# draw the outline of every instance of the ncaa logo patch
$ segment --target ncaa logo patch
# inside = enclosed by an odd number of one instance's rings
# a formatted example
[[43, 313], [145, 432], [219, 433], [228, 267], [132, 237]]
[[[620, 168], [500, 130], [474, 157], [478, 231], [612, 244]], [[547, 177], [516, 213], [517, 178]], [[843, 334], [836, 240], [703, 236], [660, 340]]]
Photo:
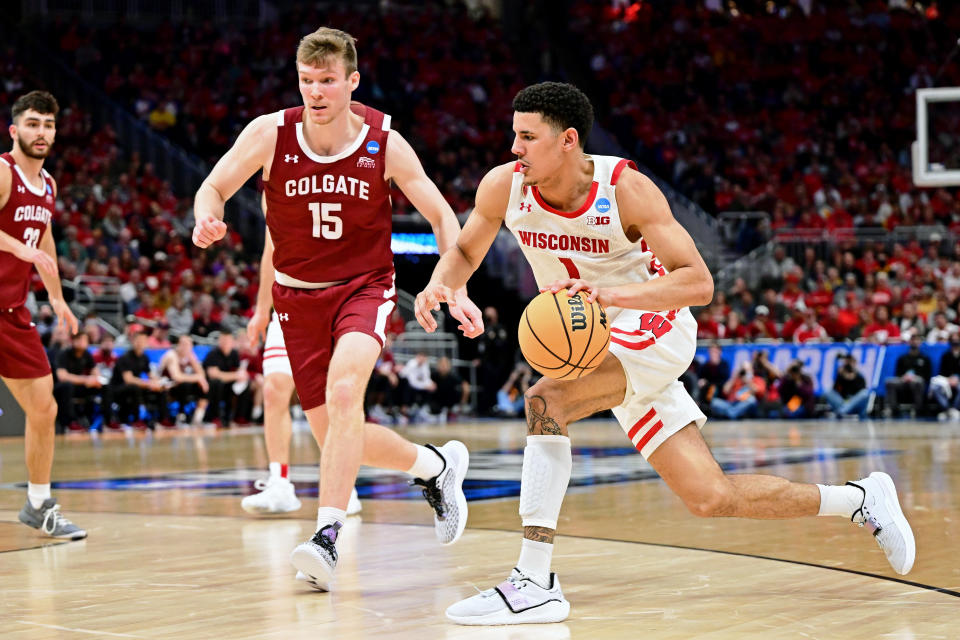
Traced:
[[366, 150], [369, 154], [373, 155], [378, 153], [380, 149], [379, 142], [371, 140], [366, 144]]
[[596, 210], [601, 213], [605, 213], [609, 211], [611, 207], [611, 204], [609, 200], [605, 198], [601, 198], [596, 201], [595, 206]]

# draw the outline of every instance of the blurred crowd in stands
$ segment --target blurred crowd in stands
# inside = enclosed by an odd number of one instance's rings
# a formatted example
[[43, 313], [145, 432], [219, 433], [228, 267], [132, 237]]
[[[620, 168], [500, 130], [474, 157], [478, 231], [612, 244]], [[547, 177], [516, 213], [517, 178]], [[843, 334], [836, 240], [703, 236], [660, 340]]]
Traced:
[[[956, 338], [960, 295], [960, 200], [956, 189], [915, 189], [910, 178], [909, 145], [914, 136], [913, 89], [932, 85], [960, 30], [960, 8], [944, 8], [941, 15], [889, 9], [886, 2], [812, 3], [813, 14], [769, 2], [752, 14], [709, 11], [703, 2], [599, 3], [572, 1], [569, 31], [585, 52], [585, 75], [569, 74], [594, 99], [599, 122], [632, 154], [711, 213], [740, 210], [763, 211], [766, 216], [741, 226], [737, 248], [745, 251], [774, 236], [783, 243], [754, 270], [759, 280], [739, 279], [698, 314], [701, 340], [810, 342], [836, 340], [948, 342]], [[120, 23], [92, 26], [57, 20], [36, 27], [56, 55], [157, 132], [208, 162], [219, 158], [253, 116], [300, 103], [292, 58], [301, 32], [327, 23], [357, 35], [362, 80], [355, 98], [388, 111], [456, 211], [469, 210], [478, 181], [488, 167], [509, 159], [511, 99], [526, 80], [497, 19], [459, 6], [401, 4], [373, 11], [300, 9], [266, 25], [163, 24], [151, 27]], [[92, 368], [68, 337], [53, 329], [48, 306], [37, 311], [55, 370], [86, 378], [59, 380], [69, 412], [116, 383], [133, 392], [108, 399], [106, 408], [61, 421], [134, 424], [147, 421], [241, 422], [260, 418], [256, 348], [241, 337], [228, 349], [221, 343], [246, 326], [258, 285], [258, 256], [243, 253], [243, 240], [234, 230], [212, 250], [197, 251], [190, 242], [192, 193], [175, 193], [153, 166], [127, 150], [108, 123], [102, 123], [64, 99], [49, 170], [60, 185], [55, 233], [62, 279], [109, 277], [119, 280], [124, 312], [151, 331], [132, 330], [118, 341], [147, 349], [185, 349], [183, 340], [218, 340], [211, 352], [237, 353], [237, 368], [178, 361], [182, 381], [166, 366], [120, 368], [110, 359], [113, 337], [89, 317], [84, 330], [96, 360]], [[501, 325], [494, 311], [474, 360], [480, 389], [469, 389], [465, 371], [435, 358], [396, 362], [387, 348], [371, 382], [368, 412], [379, 421], [437, 420], [462, 412], [468, 394], [478, 392], [478, 412], [508, 416], [522, 413], [522, 394], [535, 377], [516, 356], [511, 317]], [[804, 389], [803, 371], [772, 372], [760, 361], [749, 371], [716, 376], [700, 398], [716, 416], [732, 410], [744, 378], [766, 380], [757, 405], [785, 383]], [[35, 86], [28, 63], [9, 47], [1, 63], [0, 104]], [[939, 224], [940, 231], [911, 240], [866, 242], [843, 229], [890, 229]], [[778, 409], [797, 416], [817, 411], [799, 391]], [[960, 85], [960, 72], [956, 65], [944, 67], [938, 85]], [[803, 229], [829, 230], [830, 239], [803, 242]], [[859, 409], [859, 391], [852, 382], [839, 396]], [[395, 212], [410, 213], [411, 205], [396, 192]], [[944, 154], [957, 154], [960, 142], [946, 136]], [[405, 330], [400, 314], [390, 320], [395, 335]]]
[[[629, 152], [712, 214], [727, 211], [763, 211], [769, 216], [740, 230], [739, 248], [747, 251], [772, 235], [799, 229], [827, 230], [940, 224], [956, 229], [960, 224], [960, 200], [955, 189], [920, 190], [911, 183], [910, 143], [916, 139], [914, 89], [932, 86], [960, 86], [960, 66], [949, 62], [960, 31], [960, 4], [946, 3], [927, 4], [870, 0], [855, 2], [736, 2], [739, 11], [711, 11], [704, 2], [603, 3], [578, 0], [569, 29], [585, 51], [583, 77], [591, 86], [600, 117]], [[939, 122], [931, 133], [939, 160], [949, 166], [960, 166], [960, 112], [953, 112], [953, 119]]]
[[[229, 148], [242, 128], [256, 116], [301, 104], [294, 61], [298, 39], [321, 25], [333, 25], [356, 37], [361, 83], [353, 98], [391, 113], [393, 125], [414, 146], [430, 174], [457, 213], [472, 206], [474, 191], [486, 169], [509, 158], [512, 96], [524, 86], [513, 55], [496, 19], [484, 11], [471, 11], [456, 3], [398, 3], [368, 11], [337, 4], [326, 9], [301, 8], [282, 14], [275, 23], [243, 25], [202, 22], [140, 27], [123, 23], [91, 27], [74, 22], [45, 25], [44, 36], [77, 71], [175, 143], [212, 164]], [[396, 213], [413, 213], [413, 207], [397, 189], [393, 198]], [[116, 37], [121, 28], [127, 37]]]
[[727, 362], [719, 345], [711, 345], [703, 362], [695, 361], [681, 380], [707, 415], [717, 419], [776, 418], [841, 418], [862, 419], [872, 416], [887, 418], [935, 418], [941, 421], [960, 422], [960, 334], [953, 333], [937, 363], [921, 350], [923, 339], [918, 333], [909, 337], [909, 348], [896, 359], [894, 374], [881, 381], [883, 394], [870, 387], [852, 352], [840, 356], [832, 387], [816, 394], [813, 377], [817, 372], [807, 371], [800, 360], [792, 361], [784, 372], [779, 370], [770, 360], [766, 350], [760, 349], [734, 369]]

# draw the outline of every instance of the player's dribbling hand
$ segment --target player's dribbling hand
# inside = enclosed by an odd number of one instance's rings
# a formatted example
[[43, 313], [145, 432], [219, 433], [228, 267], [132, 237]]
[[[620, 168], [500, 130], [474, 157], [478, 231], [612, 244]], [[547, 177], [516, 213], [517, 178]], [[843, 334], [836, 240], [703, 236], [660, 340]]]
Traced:
[[61, 299], [54, 299], [50, 301], [53, 310], [57, 317], [57, 325], [68, 329], [71, 335], [77, 334], [79, 329], [79, 324], [77, 319], [65, 301]]
[[588, 294], [587, 300], [592, 303], [596, 301], [600, 294], [600, 288], [582, 279], [564, 279], [558, 280], [545, 287], [540, 288], [540, 292], [550, 291], [554, 294], [564, 289], [567, 289], [567, 295], [572, 296], [580, 291], [586, 291]]
[[437, 322], [433, 316], [432, 311], [440, 309], [441, 303], [450, 303], [454, 302], [454, 295], [450, 288], [441, 284], [431, 284], [418, 294], [415, 300], [415, 312], [418, 323], [424, 328], [426, 332], [431, 333], [437, 329]]
[[265, 343], [267, 327], [270, 321], [269, 310], [262, 311], [258, 305], [248, 324], [246, 330], [248, 338], [254, 344], [258, 343], [258, 340]]
[[465, 289], [460, 289], [454, 295], [455, 302], [448, 304], [451, 315], [461, 323], [458, 328], [463, 333], [464, 337], [470, 338], [474, 338], [484, 333], [484, 327], [482, 314], [479, 309], [467, 295]]
[[223, 238], [226, 234], [227, 226], [223, 221], [219, 220], [212, 216], [202, 216], [197, 218], [192, 237], [193, 243], [200, 248], [206, 248]]

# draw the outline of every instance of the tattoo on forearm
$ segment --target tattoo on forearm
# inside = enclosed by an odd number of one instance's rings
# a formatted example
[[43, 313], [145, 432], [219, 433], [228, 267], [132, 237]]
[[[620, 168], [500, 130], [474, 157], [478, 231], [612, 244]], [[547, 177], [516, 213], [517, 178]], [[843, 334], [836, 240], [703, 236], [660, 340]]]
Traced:
[[529, 540], [551, 544], [552, 544], [556, 531], [557, 530], [544, 527], [530, 526], [526, 526], [524, 529], [524, 538]]
[[550, 435], [564, 435], [561, 427], [554, 419], [546, 415], [547, 407], [546, 401], [542, 396], [536, 395], [530, 397], [526, 404], [528, 427], [528, 434], [533, 435], [547, 434]]

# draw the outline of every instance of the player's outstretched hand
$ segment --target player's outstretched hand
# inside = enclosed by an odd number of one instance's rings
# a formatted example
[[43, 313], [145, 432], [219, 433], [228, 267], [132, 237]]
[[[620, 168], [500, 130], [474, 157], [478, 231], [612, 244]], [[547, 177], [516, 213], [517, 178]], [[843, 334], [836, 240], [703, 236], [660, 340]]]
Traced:
[[70, 331], [70, 335], [74, 335], [78, 333], [79, 328], [79, 324], [77, 319], [65, 301], [61, 299], [52, 299], [51, 304], [52, 308], [57, 317], [57, 324], [66, 328]]
[[420, 325], [429, 333], [434, 332], [438, 326], [433, 316], [432, 311], [440, 309], [441, 303], [452, 303], [455, 301], [453, 291], [448, 287], [441, 284], [428, 284], [428, 286], [416, 296], [415, 303], [415, 310], [416, 318]]
[[201, 248], [206, 248], [223, 238], [226, 234], [227, 226], [223, 221], [219, 220], [212, 216], [202, 216], [197, 219], [195, 225], [192, 238], [195, 245]]
[[479, 309], [467, 295], [465, 289], [460, 289], [454, 295], [455, 302], [449, 304], [449, 309], [452, 316], [460, 322], [458, 328], [466, 338], [474, 338], [484, 333], [484, 327], [482, 314]]
[[567, 289], [567, 295], [572, 296], [580, 291], [585, 291], [589, 294], [587, 299], [590, 303], [595, 302], [600, 294], [600, 288], [582, 279], [562, 279], [555, 281], [551, 284], [545, 287], [540, 288], [540, 292], [550, 291], [554, 294], [564, 289]]
[[258, 341], [265, 343], [266, 337], [266, 330], [270, 320], [269, 309], [265, 310], [261, 310], [259, 306], [257, 306], [254, 313], [249, 322], [246, 329], [247, 335], [252, 344], [258, 344]]

